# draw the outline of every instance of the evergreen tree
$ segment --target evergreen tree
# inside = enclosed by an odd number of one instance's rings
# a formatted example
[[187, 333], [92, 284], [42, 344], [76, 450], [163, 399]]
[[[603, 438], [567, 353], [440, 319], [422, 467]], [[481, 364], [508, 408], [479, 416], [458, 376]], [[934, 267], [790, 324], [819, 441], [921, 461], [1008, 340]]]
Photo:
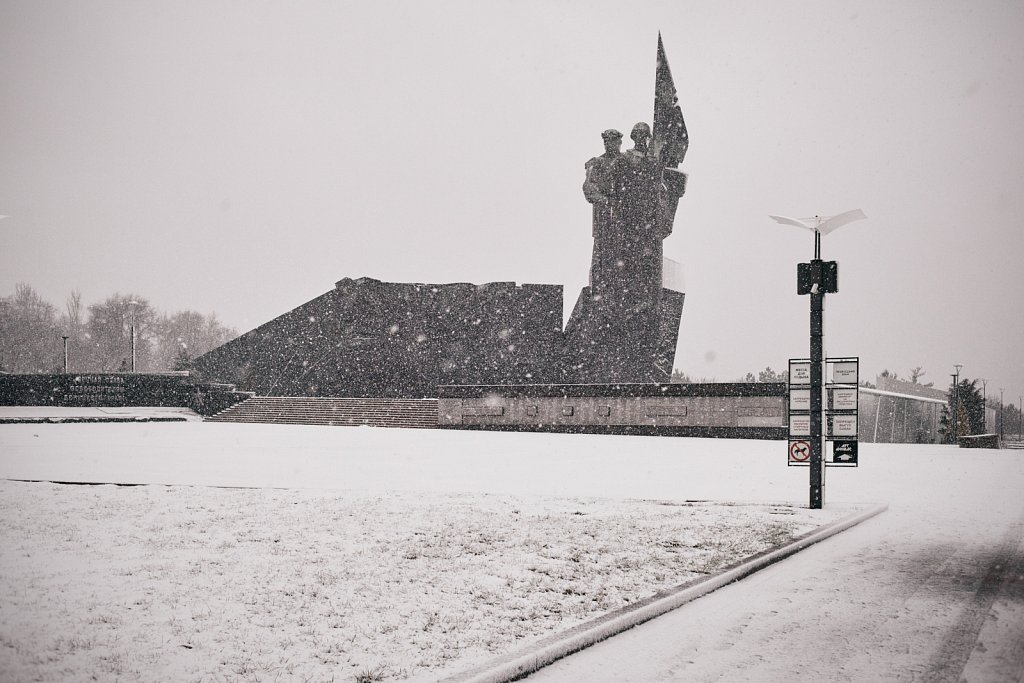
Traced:
[[757, 382], [788, 382], [788, 370], [776, 373], [770, 366], [765, 368], [765, 370], [759, 372]]
[[[972, 380], [962, 379], [958, 386], [950, 386], [948, 393], [947, 404], [943, 409], [940, 418], [940, 434], [942, 434], [942, 443], [951, 444], [957, 443], [958, 437], [985, 433], [985, 412], [984, 399], [980, 390], [976, 385], [979, 380]], [[951, 411], [953, 406], [956, 406], [956, 419], [954, 422]]]
[[192, 363], [192, 359], [186, 346], [182, 344], [172, 366], [173, 371], [186, 371], [191, 369]]

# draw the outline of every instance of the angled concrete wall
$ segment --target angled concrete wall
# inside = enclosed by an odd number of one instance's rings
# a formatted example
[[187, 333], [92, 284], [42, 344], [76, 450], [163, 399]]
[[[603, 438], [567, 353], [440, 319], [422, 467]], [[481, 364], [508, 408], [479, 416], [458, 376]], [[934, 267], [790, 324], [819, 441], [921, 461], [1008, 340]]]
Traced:
[[193, 365], [207, 379], [235, 384], [241, 389], [267, 396], [434, 397], [439, 385], [565, 383], [621, 381], [648, 382], [668, 380], [671, 373], [683, 302], [683, 294], [664, 289], [656, 330], [622, 330], [614, 339], [600, 333], [594, 317], [584, 310], [589, 299], [585, 288], [566, 332], [562, 330], [562, 286], [503, 282], [480, 285], [387, 283], [368, 278], [341, 280], [332, 290], [198, 358]]

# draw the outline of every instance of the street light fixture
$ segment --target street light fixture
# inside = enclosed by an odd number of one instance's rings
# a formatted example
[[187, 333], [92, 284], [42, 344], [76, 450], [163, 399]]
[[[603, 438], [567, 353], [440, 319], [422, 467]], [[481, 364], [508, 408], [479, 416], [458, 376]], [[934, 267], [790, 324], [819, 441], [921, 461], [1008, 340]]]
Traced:
[[838, 279], [836, 262], [823, 263], [821, 259], [821, 235], [826, 235], [849, 223], [867, 218], [862, 210], [856, 209], [833, 216], [817, 216], [807, 219], [796, 219], [783, 216], [769, 215], [771, 219], [780, 224], [802, 228], [814, 232], [814, 258], [809, 264], [798, 264], [798, 294], [810, 294], [810, 437], [810, 509], [821, 509], [823, 505], [825, 439], [823, 435], [823, 393], [824, 339], [823, 319], [824, 299], [826, 292], [836, 292]]

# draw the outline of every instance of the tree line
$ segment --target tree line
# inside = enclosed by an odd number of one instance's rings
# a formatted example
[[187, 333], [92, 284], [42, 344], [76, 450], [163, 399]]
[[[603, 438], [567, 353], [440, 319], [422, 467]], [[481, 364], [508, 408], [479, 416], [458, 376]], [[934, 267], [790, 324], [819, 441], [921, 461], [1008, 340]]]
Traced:
[[115, 293], [103, 302], [86, 306], [79, 291], [70, 292], [62, 311], [44, 299], [28, 284], [19, 283], [10, 297], [0, 297], [0, 371], [11, 373], [44, 373], [64, 371], [64, 336], [67, 340], [68, 372], [108, 372], [127, 371], [131, 368], [132, 326], [135, 338], [135, 369], [140, 372], [150, 372], [187, 369], [194, 358], [238, 336], [237, 331], [220, 323], [215, 314], [203, 314], [189, 310], [167, 314], [156, 310], [147, 298], [133, 294], [123, 295]]
[[[763, 370], [758, 372], [756, 377], [754, 373], [747, 373], [745, 377], [737, 381], [750, 383], [759, 382], [763, 383], [774, 382], [779, 382], [784, 383], [788, 382], [788, 371], [775, 372], [771, 367], [767, 367]], [[674, 369], [671, 376], [671, 382], [688, 384], [692, 383], [709, 382], [715, 382], [715, 379], [705, 379], [695, 380], [679, 369]]]

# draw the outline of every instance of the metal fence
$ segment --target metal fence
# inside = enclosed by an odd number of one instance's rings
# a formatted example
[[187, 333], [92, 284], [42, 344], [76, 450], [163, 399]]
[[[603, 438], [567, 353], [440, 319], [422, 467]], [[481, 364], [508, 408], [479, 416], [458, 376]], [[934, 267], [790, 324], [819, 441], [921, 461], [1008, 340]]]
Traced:
[[865, 442], [908, 443], [937, 443], [941, 440], [940, 427], [940, 418], [946, 402], [940, 399], [860, 387], [860, 419], [858, 433], [859, 440]]

